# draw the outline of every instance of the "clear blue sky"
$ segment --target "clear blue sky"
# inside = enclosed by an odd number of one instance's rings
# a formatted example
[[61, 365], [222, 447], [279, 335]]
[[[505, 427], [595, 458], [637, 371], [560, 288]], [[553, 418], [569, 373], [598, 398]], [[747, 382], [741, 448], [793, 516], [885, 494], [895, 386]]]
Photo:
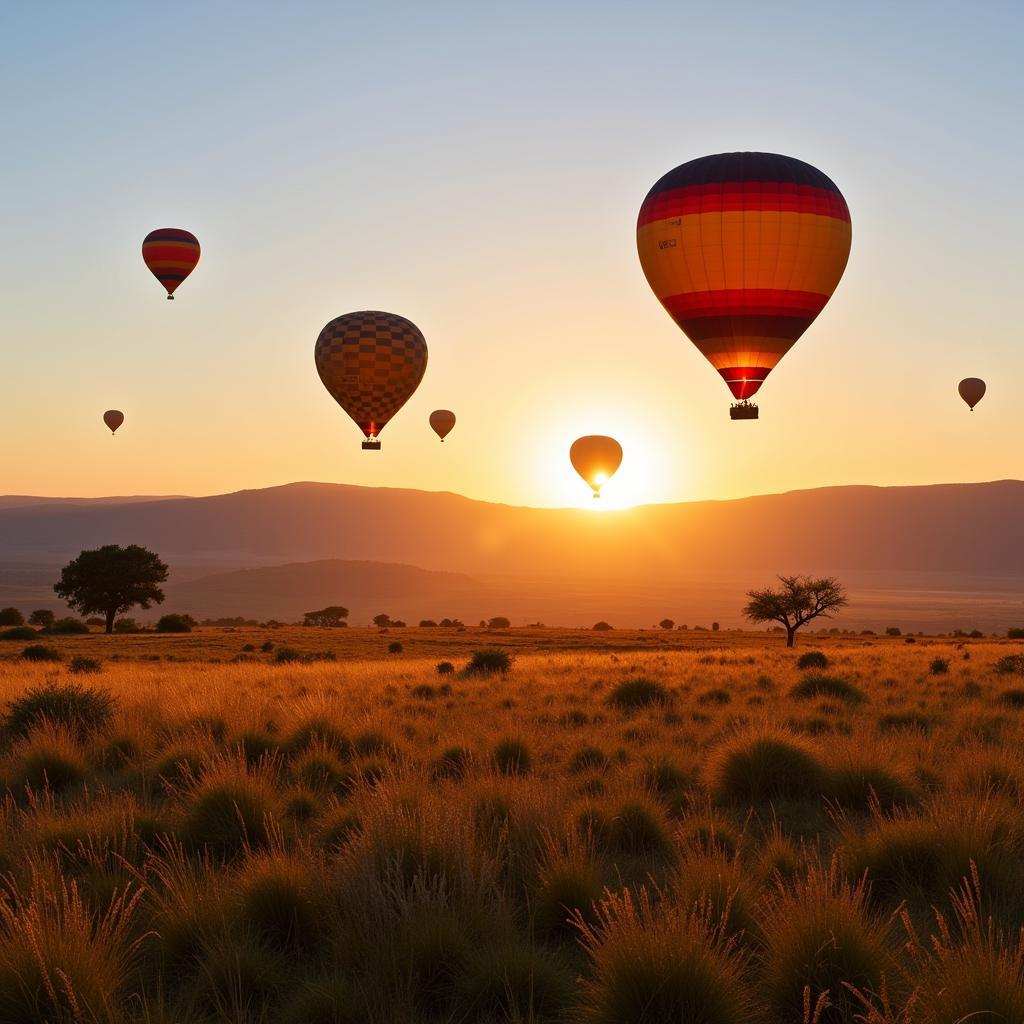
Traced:
[[[0, 163], [6, 243], [1, 252], [0, 492], [59, 494], [205, 493], [305, 479], [415, 486], [522, 504], [586, 503], [589, 492], [567, 469], [567, 445], [578, 433], [615, 433], [627, 449], [621, 474], [605, 491], [611, 502], [721, 497], [831, 483], [944, 481], [1024, 476], [1020, 402], [1024, 357], [1018, 309], [1023, 267], [1022, 3], [711, 4], [593, 3], [483, 4], [5, 4], [0, 12], [4, 141]], [[852, 261], [832, 303], [762, 389], [758, 424], [730, 424], [723, 383], [662, 312], [641, 275], [633, 242], [636, 211], [650, 185], [669, 168], [698, 155], [732, 149], [760, 149], [796, 155], [826, 171], [846, 195], [855, 225]], [[358, 432], [320, 387], [311, 347], [327, 319], [363, 307], [406, 314], [425, 331], [432, 356], [422, 388], [385, 433], [379, 456], [360, 453]], [[191, 228], [203, 243], [202, 263], [171, 305], [140, 263], [141, 237], [161, 225]], [[990, 393], [972, 416], [954, 397], [955, 381], [970, 374], [988, 378]], [[455, 409], [460, 423], [443, 449], [424, 432], [427, 413], [437, 406]], [[108, 406], [125, 410], [126, 426], [111, 440], [99, 420]]]

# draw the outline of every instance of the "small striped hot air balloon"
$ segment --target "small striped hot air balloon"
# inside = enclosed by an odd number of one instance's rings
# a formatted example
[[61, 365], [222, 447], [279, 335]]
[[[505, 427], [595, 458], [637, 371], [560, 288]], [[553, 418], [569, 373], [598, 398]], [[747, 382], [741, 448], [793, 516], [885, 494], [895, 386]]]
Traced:
[[723, 378], [738, 403], [730, 410], [734, 419], [757, 418], [757, 406], [748, 403], [775, 366], [817, 317], [838, 285], [849, 256], [852, 235], [849, 209], [838, 188], [825, 174], [803, 161], [777, 154], [738, 152], [703, 157], [683, 164], [662, 177], [649, 192], [638, 215], [637, 240], [640, 261], [651, 288], [670, 316]]
[[103, 413], [103, 420], [105, 424], [110, 430], [113, 436], [117, 430], [123, 423], [125, 418], [123, 412], [116, 410], [109, 410]]
[[429, 423], [431, 427], [440, 439], [442, 443], [453, 428], [456, 422], [456, 417], [450, 410], [434, 410], [429, 417]]
[[379, 311], [359, 311], [336, 317], [322, 329], [315, 345], [315, 360], [318, 373], [326, 389], [363, 432], [365, 439], [361, 447], [368, 450], [380, 449], [379, 434], [415, 391], [425, 372], [427, 361], [427, 347], [423, 335], [412, 322], [398, 315]]
[[197, 238], [187, 230], [171, 228], [152, 230], [145, 238], [142, 245], [142, 253], [145, 264], [167, 291], [167, 299], [172, 300], [176, 289], [193, 271], [200, 259], [200, 246]]

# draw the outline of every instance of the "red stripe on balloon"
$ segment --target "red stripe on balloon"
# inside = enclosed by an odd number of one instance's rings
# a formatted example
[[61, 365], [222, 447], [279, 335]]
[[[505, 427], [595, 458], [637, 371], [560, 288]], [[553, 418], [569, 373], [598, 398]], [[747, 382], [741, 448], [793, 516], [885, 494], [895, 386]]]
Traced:
[[694, 318], [717, 316], [738, 315], [813, 317], [819, 313], [828, 301], [828, 296], [812, 292], [778, 289], [727, 289], [676, 294], [663, 297], [661, 301], [669, 313], [675, 317]]
[[642, 206], [638, 221], [638, 227], [661, 220], [706, 213], [743, 212], [747, 211], [786, 212], [820, 215], [850, 222], [851, 218], [847, 204], [840, 193], [824, 188], [783, 182], [726, 182], [688, 186], [649, 195]]

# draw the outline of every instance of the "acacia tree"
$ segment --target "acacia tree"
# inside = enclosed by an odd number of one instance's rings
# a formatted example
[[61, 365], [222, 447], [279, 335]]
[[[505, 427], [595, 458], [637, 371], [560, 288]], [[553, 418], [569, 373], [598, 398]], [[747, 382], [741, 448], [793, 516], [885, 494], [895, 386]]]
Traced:
[[104, 616], [106, 633], [112, 633], [115, 618], [137, 605], [144, 609], [164, 601], [164, 594], [159, 585], [167, 580], [168, 567], [157, 554], [139, 545], [106, 545], [96, 549], [86, 550], [62, 569], [60, 580], [54, 586], [55, 593], [83, 615], [100, 614]]
[[349, 610], [341, 606], [329, 606], [319, 610], [304, 613], [304, 626], [330, 627], [338, 627], [347, 625], [347, 619], [349, 615]]
[[793, 647], [796, 630], [816, 617], [830, 617], [831, 613], [848, 605], [843, 586], [833, 577], [814, 578], [807, 576], [778, 576], [781, 586], [776, 589], [752, 590], [747, 593], [748, 601], [742, 614], [753, 622], [779, 622], [787, 631], [787, 647]]

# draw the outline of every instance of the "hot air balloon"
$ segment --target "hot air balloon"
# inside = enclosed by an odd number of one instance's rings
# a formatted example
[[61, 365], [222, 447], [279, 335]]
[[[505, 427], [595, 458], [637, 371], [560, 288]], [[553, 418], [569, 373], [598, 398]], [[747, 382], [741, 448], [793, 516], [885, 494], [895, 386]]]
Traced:
[[986, 392], [986, 385], [984, 381], [978, 378], [965, 378], [958, 383], [958, 392], [963, 401], [968, 404], [971, 412], [984, 396]]
[[578, 438], [571, 446], [569, 456], [574, 469], [593, 490], [595, 499], [600, 497], [601, 487], [615, 474], [621, 463], [623, 454], [621, 446], [614, 438], [598, 435], [589, 435]]
[[370, 450], [380, 450], [379, 434], [415, 391], [425, 372], [427, 361], [427, 347], [423, 335], [414, 324], [399, 315], [376, 311], [361, 311], [343, 315], [329, 322], [320, 333], [315, 346], [315, 359], [317, 370], [326, 389], [363, 432], [366, 438], [361, 447]]
[[774, 154], [738, 152], [703, 157], [683, 164], [663, 176], [648, 193], [639, 213], [637, 232], [638, 253], [648, 283], [671, 317], [724, 379], [738, 403], [731, 407], [732, 419], [757, 419], [757, 406], [749, 402], [774, 367], [817, 317], [839, 283], [848, 259], [851, 242], [851, 221], [847, 204], [835, 184], [824, 173], [798, 159]]
[[145, 238], [142, 245], [142, 255], [147, 267], [167, 291], [167, 299], [172, 301], [174, 291], [189, 275], [199, 262], [200, 246], [196, 237], [187, 230], [170, 228], [152, 230]]
[[103, 413], [103, 420], [105, 424], [110, 430], [113, 435], [123, 423], [125, 418], [123, 412], [116, 410], [109, 410]]
[[442, 443], [447, 435], [451, 431], [455, 424], [456, 420], [455, 414], [447, 410], [436, 410], [430, 414], [429, 421], [430, 426], [438, 436]]

